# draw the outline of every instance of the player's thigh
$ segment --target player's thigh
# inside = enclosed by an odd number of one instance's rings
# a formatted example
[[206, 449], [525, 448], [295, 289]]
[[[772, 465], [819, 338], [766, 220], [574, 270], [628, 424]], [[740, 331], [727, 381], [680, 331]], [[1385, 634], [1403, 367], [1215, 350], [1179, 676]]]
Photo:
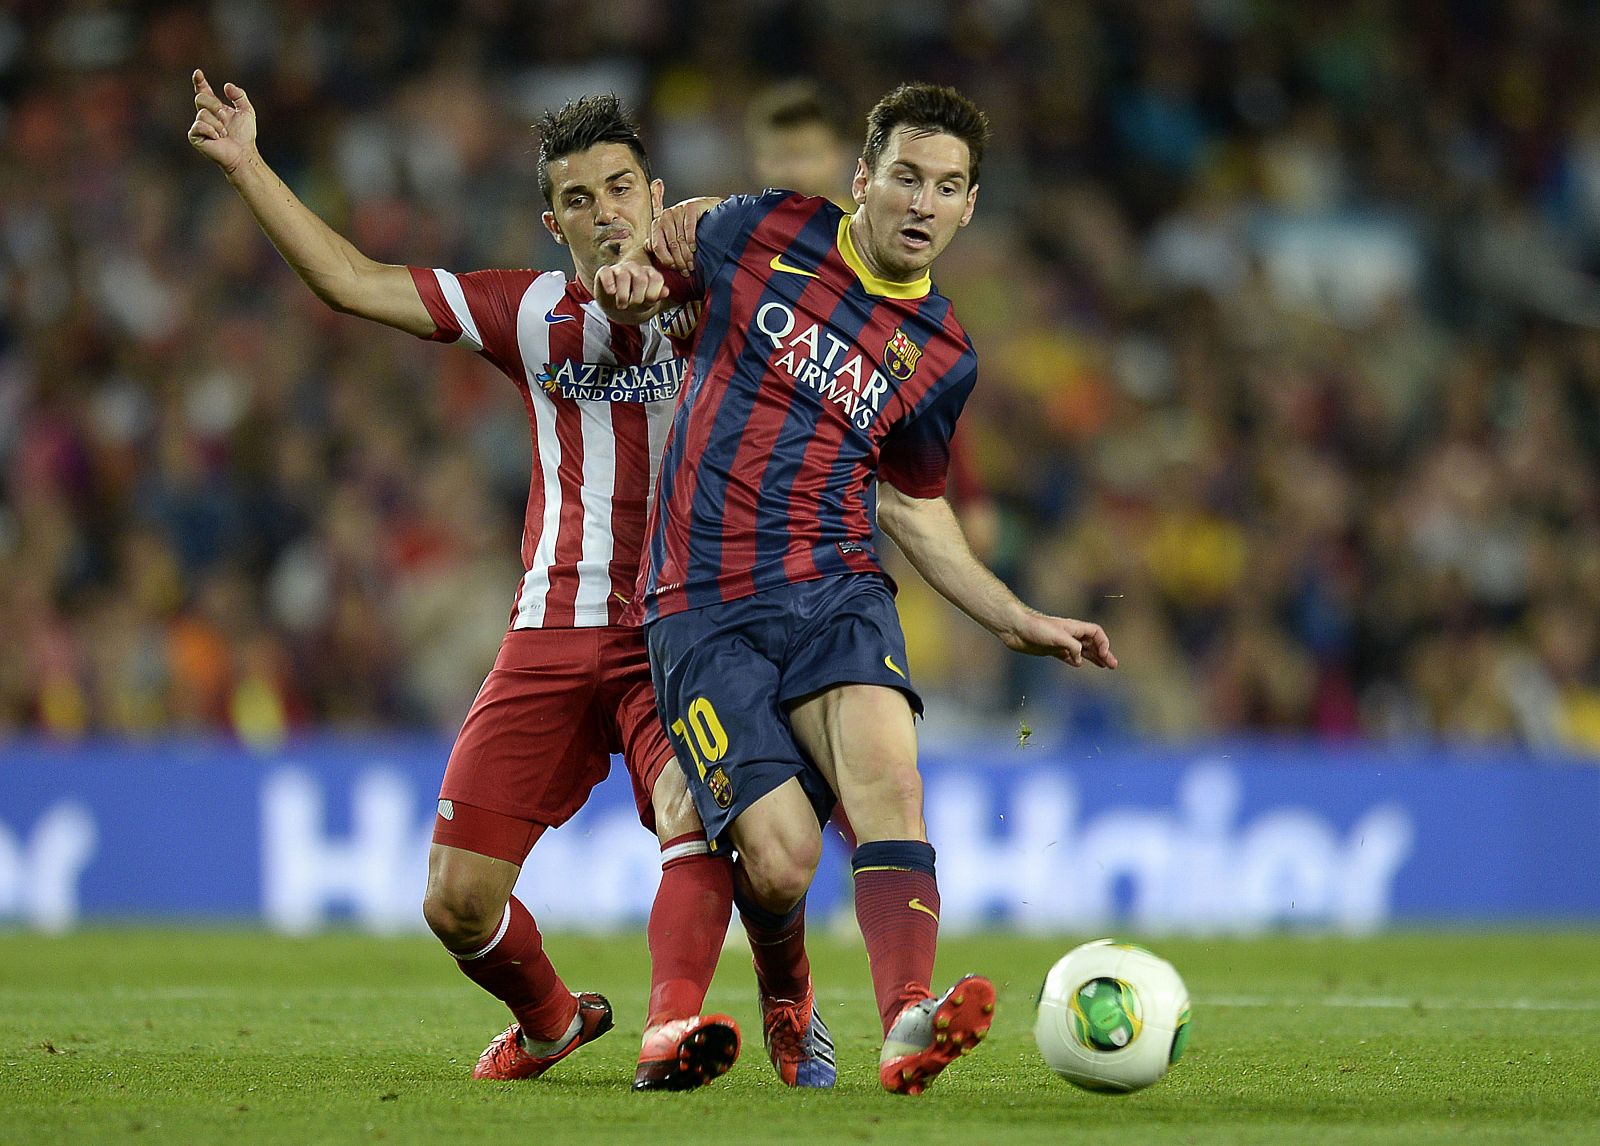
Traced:
[[594, 630], [518, 630], [507, 634], [495, 664], [473, 704], [454, 745], [440, 789], [441, 806], [457, 802], [513, 818], [555, 827], [567, 821], [586, 801], [591, 790], [606, 776], [610, 765], [610, 732], [598, 713], [599, 679], [598, 638]]
[[764, 797], [794, 778], [805, 795], [812, 823], [825, 819], [833, 804], [832, 791], [798, 748], [777, 699], [780, 676], [767, 626], [747, 623], [756, 606], [714, 607], [666, 617], [650, 626], [648, 637], [657, 701], [680, 766], [710, 839], [720, 840], [734, 823]]
[[841, 685], [875, 685], [901, 693], [904, 707], [913, 715], [922, 714], [922, 700], [911, 681], [904, 637], [892, 594], [879, 577], [862, 574], [834, 576], [791, 587], [798, 626], [783, 667], [779, 703], [787, 707]]
[[669, 760], [668, 765], [660, 770], [652, 783], [649, 795], [656, 834], [663, 843], [688, 834], [704, 834], [705, 830], [683, 771]]
[[841, 575], [798, 586], [796, 603], [805, 621], [785, 669], [781, 695], [802, 750], [818, 763], [844, 806], [859, 840], [918, 838], [923, 834], [921, 814], [921, 781], [917, 771], [914, 715], [921, 713], [921, 701], [911, 681], [902, 632], [892, 596], [880, 578], [867, 575]]
[[809, 696], [791, 706], [789, 716], [797, 743], [817, 764], [839, 796], [859, 841], [899, 838], [922, 837], [922, 787], [917, 765], [916, 737], [912, 709], [899, 689], [869, 684], [841, 684]]
[[687, 785], [677, 768], [671, 767], [675, 752], [661, 719], [642, 629], [606, 629], [601, 646], [602, 679], [600, 701], [601, 718], [607, 725], [613, 751], [620, 753], [629, 772], [635, 803], [642, 823], [664, 840], [703, 829]]

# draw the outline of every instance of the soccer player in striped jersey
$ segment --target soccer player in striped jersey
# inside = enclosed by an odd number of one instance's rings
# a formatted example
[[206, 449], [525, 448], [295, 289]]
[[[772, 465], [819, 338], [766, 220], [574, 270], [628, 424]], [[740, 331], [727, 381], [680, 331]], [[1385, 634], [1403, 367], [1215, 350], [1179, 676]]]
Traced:
[[894, 90], [873, 109], [853, 184], [853, 214], [824, 199], [783, 192], [679, 205], [658, 220], [651, 251], [681, 274], [644, 262], [622, 261], [599, 272], [595, 287], [603, 305], [621, 318], [649, 306], [702, 298], [705, 307], [652, 510], [640, 598], [659, 701], [710, 836], [737, 849], [736, 892], [747, 915], [788, 943], [803, 935], [804, 898], [820, 854], [820, 828], [837, 796], [858, 834], [853, 866], [857, 907], [884, 1033], [879, 1079], [890, 1092], [915, 1094], [985, 1036], [993, 1016], [994, 985], [971, 974], [937, 997], [931, 989], [939, 909], [933, 849], [926, 839], [913, 717], [920, 711], [890, 590], [873, 548], [868, 492], [876, 482], [878, 522], [932, 586], [1016, 651], [1115, 668], [1108, 638], [1098, 625], [1028, 608], [973, 555], [943, 495], [954, 423], [976, 379], [976, 356], [949, 303], [932, 287], [929, 266], [973, 214], [987, 123], [980, 110], [954, 89], [914, 83]]
[[[756, 186], [796, 191], [807, 196], [825, 196], [848, 210], [852, 208], [851, 186], [856, 154], [831, 103], [817, 83], [802, 79], [781, 82], [755, 95], [747, 111], [744, 131]], [[948, 494], [963, 532], [980, 559], [994, 550], [1001, 524], [997, 506], [989, 494], [960, 434], [951, 440]]]
[[610, 323], [590, 293], [596, 268], [642, 249], [662, 198], [637, 133], [612, 96], [582, 98], [543, 118], [539, 167], [549, 232], [572, 253], [573, 271], [482, 271], [464, 274], [374, 262], [319, 220], [266, 165], [256, 147], [257, 117], [244, 90], [228, 83], [221, 98], [197, 70], [191, 144], [218, 165], [290, 266], [327, 305], [428, 339], [462, 343], [492, 362], [516, 384], [529, 417], [534, 463], [522, 545], [523, 566], [508, 633], [454, 745], [441, 786], [423, 915], [468, 978], [507, 1004], [514, 1021], [484, 1052], [473, 1072], [475, 1078], [533, 1078], [613, 1026], [610, 1004], [601, 994], [570, 992], [552, 965], [530, 912], [512, 893], [521, 865], [542, 833], [575, 815], [618, 751], [627, 759], [641, 820], [661, 838], [663, 873], [648, 926], [653, 985], [635, 1089], [688, 1089], [722, 1074], [738, 1055], [739, 1035], [732, 1018], [700, 1012], [730, 917], [732, 894], [729, 863], [712, 852], [657, 714], [642, 634], [621, 615], [636, 582], [649, 499], [684, 367], [663, 320], [645, 327]]

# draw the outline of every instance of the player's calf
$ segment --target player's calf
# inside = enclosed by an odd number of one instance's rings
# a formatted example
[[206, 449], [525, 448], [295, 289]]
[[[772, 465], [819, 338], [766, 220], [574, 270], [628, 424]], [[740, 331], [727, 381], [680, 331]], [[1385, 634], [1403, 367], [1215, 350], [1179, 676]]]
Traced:
[[942, 996], [925, 998], [906, 1005], [889, 1029], [880, 1056], [880, 1079], [885, 1089], [893, 1093], [919, 1095], [955, 1059], [970, 1052], [987, 1036], [995, 1009], [995, 991], [991, 981], [981, 976], [966, 975]]

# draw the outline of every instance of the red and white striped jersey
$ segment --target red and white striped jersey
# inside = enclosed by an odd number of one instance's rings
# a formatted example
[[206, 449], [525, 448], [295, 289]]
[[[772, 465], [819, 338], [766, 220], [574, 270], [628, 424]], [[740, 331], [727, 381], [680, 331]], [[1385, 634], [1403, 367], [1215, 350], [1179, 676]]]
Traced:
[[521, 390], [531, 429], [533, 463], [521, 550], [525, 572], [516, 595], [511, 624], [516, 629], [619, 625], [626, 601], [634, 595], [648, 512], [663, 450], [686, 365], [660, 324], [637, 327], [611, 323], [583, 284], [558, 271], [494, 270], [460, 274], [412, 267], [412, 278], [437, 328], [432, 340], [463, 343], [497, 365]]

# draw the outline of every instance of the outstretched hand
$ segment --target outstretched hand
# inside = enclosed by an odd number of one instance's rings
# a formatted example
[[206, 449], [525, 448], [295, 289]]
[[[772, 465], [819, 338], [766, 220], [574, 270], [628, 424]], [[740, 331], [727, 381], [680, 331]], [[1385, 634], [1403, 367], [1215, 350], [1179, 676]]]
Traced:
[[650, 263], [631, 259], [598, 268], [595, 275], [594, 294], [596, 299], [611, 318], [620, 322], [637, 324], [648, 320], [668, 297], [668, 289], [662, 272]]
[[188, 132], [188, 139], [195, 148], [230, 174], [254, 153], [257, 130], [256, 116], [245, 90], [230, 82], [223, 85], [223, 99], [214, 91], [201, 70], [196, 69], [192, 75], [195, 97], [196, 117]]
[[1051, 656], [1078, 668], [1085, 662], [1107, 669], [1115, 669], [1118, 662], [1110, 647], [1109, 638], [1098, 624], [1039, 613], [1029, 610], [1009, 629], [999, 634], [1001, 640], [1012, 650], [1032, 655]]

